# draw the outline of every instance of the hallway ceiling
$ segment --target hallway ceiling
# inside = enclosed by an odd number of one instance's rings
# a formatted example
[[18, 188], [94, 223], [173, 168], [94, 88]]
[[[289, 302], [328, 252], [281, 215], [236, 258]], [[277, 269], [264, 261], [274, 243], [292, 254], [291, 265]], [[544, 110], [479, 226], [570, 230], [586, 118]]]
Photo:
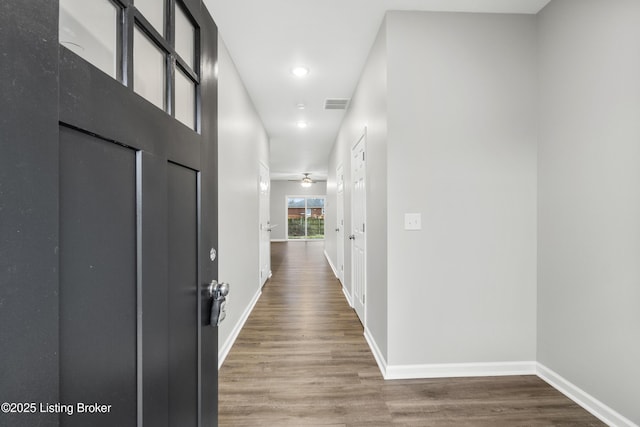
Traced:
[[[313, 179], [326, 179], [329, 154], [344, 114], [344, 110], [324, 110], [326, 98], [351, 98], [370, 49], [387, 10], [439, 11], [535, 14], [551, 0], [204, 0], [219, 28], [220, 36], [224, 41], [270, 137], [271, 147], [271, 176], [273, 180], [302, 179], [302, 173], [310, 173]], [[303, 65], [311, 71], [305, 78], [295, 77], [290, 70], [297, 65]], [[297, 123], [302, 119], [309, 124], [305, 129], [298, 128]], [[304, 110], [296, 108], [301, 102], [306, 106]]]

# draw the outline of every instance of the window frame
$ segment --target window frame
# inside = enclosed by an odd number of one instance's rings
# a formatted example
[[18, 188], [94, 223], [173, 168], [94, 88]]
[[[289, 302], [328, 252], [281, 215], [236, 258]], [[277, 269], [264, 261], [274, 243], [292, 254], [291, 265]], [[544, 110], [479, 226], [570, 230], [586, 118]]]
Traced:
[[[105, 73], [131, 90], [135, 93], [134, 82], [134, 29], [138, 28], [165, 56], [165, 78], [164, 111], [175, 120], [188, 127], [197, 133], [201, 133], [201, 40], [201, 28], [195, 14], [191, 12], [188, 3], [183, 0], [165, 0], [165, 21], [164, 36], [155, 28], [135, 6], [135, 0], [107, 0], [117, 8], [116, 49], [116, 69], [115, 76]], [[194, 122], [191, 127], [177, 119], [175, 113], [175, 74], [178, 69], [195, 84]], [[178, 54], [175, 48], [175, 15], [178, 7], [182, 11], [194, 28], [194, 63], [193, 67]]]

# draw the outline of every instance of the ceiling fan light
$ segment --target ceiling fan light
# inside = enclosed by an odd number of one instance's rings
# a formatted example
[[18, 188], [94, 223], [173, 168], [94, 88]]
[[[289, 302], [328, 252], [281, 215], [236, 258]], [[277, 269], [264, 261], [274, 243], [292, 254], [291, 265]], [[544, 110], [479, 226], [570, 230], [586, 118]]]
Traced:
[[313, 184], [313, 180], [310, 178], [308, 173], [305, 173], [304, 176], [301, 181], [301, 186], [305, 188], [311, 187], [310, 186]]

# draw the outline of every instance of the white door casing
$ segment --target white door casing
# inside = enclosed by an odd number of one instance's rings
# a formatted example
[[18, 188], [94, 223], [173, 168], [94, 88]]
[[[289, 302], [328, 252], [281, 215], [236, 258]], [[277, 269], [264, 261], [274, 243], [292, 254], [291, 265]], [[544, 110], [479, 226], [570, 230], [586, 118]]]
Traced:
[[260, 247], [259, 251], [260, 273], [260, 286], [262, 286], [271, 275], [270, 254], [270, 236], [271, 232], [270, 215], [270, 176], [268, 167], [260, 161], [259, 168], [259, 230], [260, 236], [259, 243]]
[[365, 308], [366, 294], [366, 165], [365, 161], [366, 155], [365, 149], [366, 137], [366, 128], [365, 132], [354, 146], [351, 153], [351, 197], [352, 201], [351, 212], [352, 219], [351, 224], [351, 233], [349, 237], [351, 241], [352, 296], [353, 304], [355, 310], [363, 325], [366, 327], [366, 312]]
[[336, 224], [337, 258], [337, 264], [336, 266], [338, 278], [344, 287], [344, 245], [345, 247], [344, 238], [344, 180], [344, 169], [342, 165], [339, 165], [336, 170], [337, 186], [337, 204], [336, 209], [337, 213]]

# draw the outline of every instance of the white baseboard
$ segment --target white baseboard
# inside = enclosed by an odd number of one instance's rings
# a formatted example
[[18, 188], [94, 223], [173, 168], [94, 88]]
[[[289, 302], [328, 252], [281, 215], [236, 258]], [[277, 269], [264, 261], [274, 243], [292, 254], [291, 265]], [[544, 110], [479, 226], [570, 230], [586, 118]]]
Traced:
[[555, 372], [540, 363], [537, 363], [537, 375], [546, 382], [606, 424], [610, 426], [621, 427], [637, 427], [639, 426], [600, 401], [584, 391]]
[[350, 307], [353, 308], [353, 302], [352, 298], [350, 294], [347, 290], [343, 284], [342, 287], [342, 291]]
[[289, 240], [285, 239], [271, 239], [270, 242], [286, 242]]
[[326, 250], [324, 252], [325, 257], [327, 260], [336, 278], [338, 278], [339, 277], [336, 269], [328, 254]]
[[537, 362], [530, 361], [514, 362], [466, 363], [438, 364], [410, 365], [387, 365], [368, 330], [365, 330], [365, 337], [382, 373], [385, 380], [456, 377], [495, 376], [526, 375], [536, 375], [609, 426], [616, 427], [640, 427], [633, 422], [545, 366]]
[[225, 360], [229, 353], [234, 343], [252, 311], [259, 299], [262, 293], [261, 288], [254, 296], [250, 303], [248, 305], [237, 323], [233, 328], [231, 333], [222, 346], [218, 349], [218, 369], [220, 369]]
[[478, 363], [458, 363], [436, 364], [412, 365], [387, 365], [385, 379], [408, 379], [431, 378], [456, 377], [497, 376], [522, 375], [536, 375], [536, 362], [532, 361], [523, 361], [521, 362], [500, 362]]
[[[328, 254], [325, 249], [324, 253], [325, 257], [327, 260], [336, 278], [339, 279], [339, 276], [336, 268], [335, 267]], [[351, 296], [342, 283], [343, 282], [339, 280], [340, 283], [342, 287], [343, 294], [344, 294], [346, 299], [349, 304], [349, 306], [353, 308], [353, 305]]]
[[369, 330], [365, 327], [364, 333], [364, 337], [370, 348], [381, 372], [383, 378], [386, 378], [387, 373], [387, 366], [386, 361], [384, 356], [377, 345]]

